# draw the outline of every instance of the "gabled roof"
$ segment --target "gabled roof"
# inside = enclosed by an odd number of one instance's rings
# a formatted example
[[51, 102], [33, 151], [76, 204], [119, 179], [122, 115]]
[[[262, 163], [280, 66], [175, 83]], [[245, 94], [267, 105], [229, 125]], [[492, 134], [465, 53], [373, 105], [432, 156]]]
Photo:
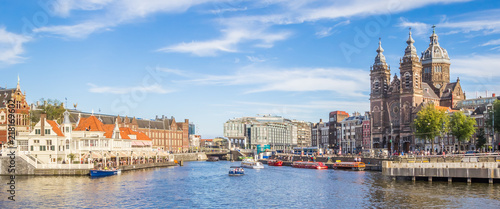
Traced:
[[422, 82], [422, 83], [423, 94], [424, 98], [439, 99], [437, 100], [441, 99], [435, 94], [434, 90], [430, 87], [428, 83]]
[[64, 136], [64, 135], [60, 129], [58, 124], [56, 124], [58, 123], [52, 120], [46, 120], [48, 124], [49, 123], [51, 125], [52, 129], [54, 132], [55, 134], [56, 132], [57, 136]]
[[443, 93], [442, 97], [445, 98], [451, 97], [457, 85], [457, 82], [452, 82], [454, 83], [448, 83], [445, 88]]
[[92, 115], [93, 116], [91, 116], [87, 118], [82, 118], [81, 117], [80, 122], [78, 125], [74, 130], [75, 131], [99, 131], [104, 132], [103, 123], [96, 117]]

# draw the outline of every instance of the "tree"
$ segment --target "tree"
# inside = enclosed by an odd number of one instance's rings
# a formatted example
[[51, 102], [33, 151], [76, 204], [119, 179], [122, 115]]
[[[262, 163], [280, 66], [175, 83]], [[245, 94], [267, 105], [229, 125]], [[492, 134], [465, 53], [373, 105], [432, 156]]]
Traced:
[[414, 121], [415, 133], [416, 136], [423, 139], [427, 142], [431, 142], [432, 152], [434, 151], [434, 141], [435, 137], [440, 136], [444, 131], [448, 120], [448, 116], [444, 110], [438, 110], [433, 103], [428, 103], [417, 113], [417, 117]]
[[64, 111], [65, 113], [65, 108], [63, 107], [63, 103], [57, 100], [48, 99], [48, 100], [41, 98], [39, 101], [41, 105], [36, 109], [30, 111], [30, 118], [32, 123], [36, 124], [40, 119], [40, 115], [44, 113], [47, 115], [47, 119], [50, 120], [55, 120], [60, 124], [62, 123], [63, 115]]
[[476, 121], [475, 119], [465, 115], [463, 112], [456, 112], [451, 115], [450, 120], [448, 126], [451, 134], [457, 138], [459, 144], [459, 148], [461, 152], [461, 145], [460, 147], [461, 142], [469, 141], [471, 136], [475, 133], [476, 130], [474, 126], [476, 125]]
[[70, 159], [70, 163], [68, 164], [72, 164], [74, 159], [76, 158], [76, 155], [74, 153], [70, 153], [70, 155], [69, 153], [67, 157]]
[[480, 128], [478, 132], [477, 133], [476, 138], [477, 136], [476, 147], [479, 148], [483, 148], [486, 143], [487, 138], [486, 140], [485, 132], [483, 128]]

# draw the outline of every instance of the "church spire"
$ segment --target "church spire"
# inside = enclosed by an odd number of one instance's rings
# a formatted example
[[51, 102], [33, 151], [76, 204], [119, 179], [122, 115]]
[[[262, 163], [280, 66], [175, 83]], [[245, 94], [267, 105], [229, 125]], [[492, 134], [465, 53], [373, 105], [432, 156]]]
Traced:
[[375, 61], [374, 65], [386, 65], [386, 60], [384, 55], [383, 54], [384, 50], [381, 45], [381, 38], [379, 38], [379, 45], [376, 51], [378, 53], [375, 59]]
[[413, 47], [413, 43], [415, 43], [415, 42], [412, 37], [411, 28], [410, 26], [409, 31], [409, 37], [407, 41], [406, 42], [408, 45], [406, 49], [405, 48], [405, 53], [404, 57], [417, 57], [416, 49], [414, 45]]
[[16, 89], [19, 90], [20, 90], [20, 78], [18, 74], [18, 80]]

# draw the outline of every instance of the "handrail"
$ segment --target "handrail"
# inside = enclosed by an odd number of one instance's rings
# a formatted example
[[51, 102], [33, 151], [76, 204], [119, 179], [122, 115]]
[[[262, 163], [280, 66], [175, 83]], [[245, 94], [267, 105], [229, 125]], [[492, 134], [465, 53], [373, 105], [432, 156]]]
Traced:
[[20, 152], [18, 152], [17, 156], [18, 156], [23, 159], [28, 163], [36, 168], [37, 168], [37, 163], [31, 159], [29, 158], [24, 154]]

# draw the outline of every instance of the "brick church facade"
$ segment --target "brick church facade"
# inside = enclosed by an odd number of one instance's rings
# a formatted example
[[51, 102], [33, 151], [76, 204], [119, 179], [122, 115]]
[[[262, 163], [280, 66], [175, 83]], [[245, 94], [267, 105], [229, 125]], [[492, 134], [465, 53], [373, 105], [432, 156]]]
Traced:
[[404, 55], [400, 60], [399, 72], [400, 78], [395, 74], [391, 80], [390, 65], [387, 65], [380, 40], [375, 61], [370, 71], [371, 90], [370, 99], [370, 110], [373, 122], [371, 131], [372, 133], [374, 148], [386, 148], [389, 152], [400, 151], [408, 152], [425, 148], [425, 144], [421, 144], [420, 140], [416, 140], [412, 126], [417, 113], [425, 103], [432, 102], [437, 106], [453, 108], [456, 106], [457, 102], [465, 99], [465, 94], [462, 89], [458, 77], [456, 82], [450, 82], [450, 59], [446, 50], [439, 45], [438, 37], [434, 30], [430, 38], [430, 43], [428, 48], [418, 57], [410, 29], [407, 45]]

